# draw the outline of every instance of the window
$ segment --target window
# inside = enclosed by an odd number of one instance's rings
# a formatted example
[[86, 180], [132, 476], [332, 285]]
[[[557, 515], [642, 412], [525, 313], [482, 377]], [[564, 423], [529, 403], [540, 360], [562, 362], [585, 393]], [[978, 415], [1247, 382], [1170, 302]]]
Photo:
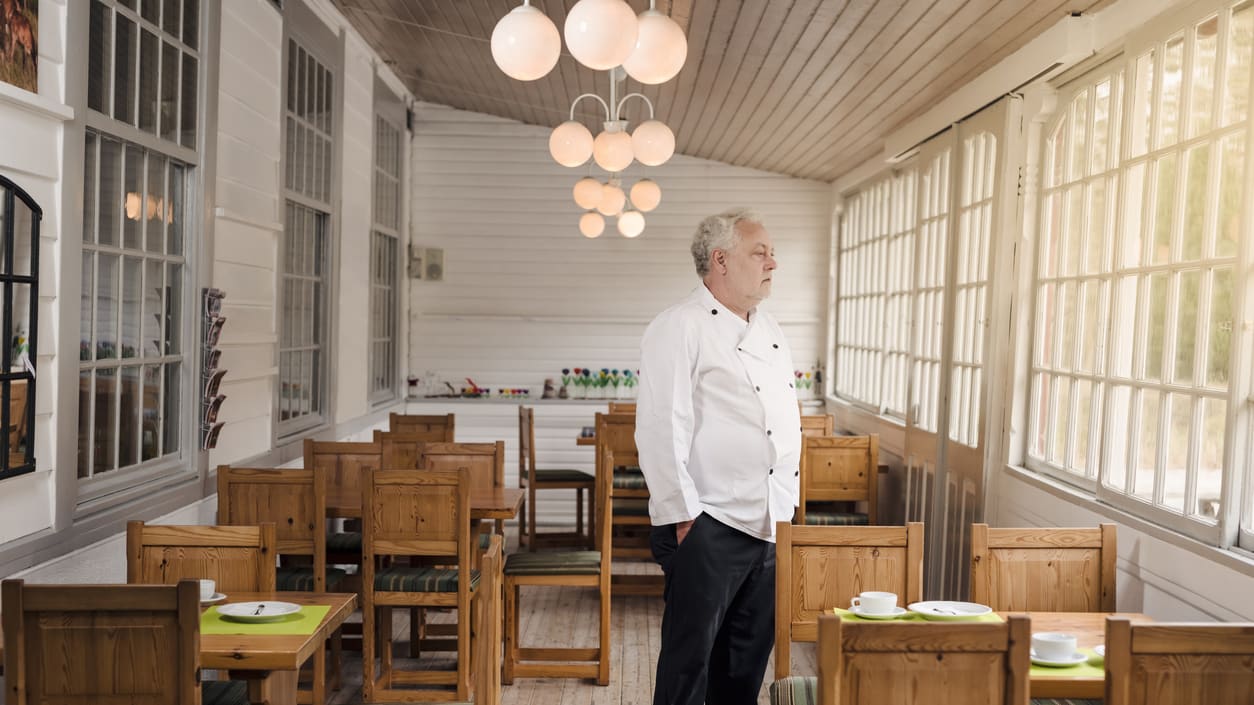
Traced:
[[[1217, 540], [1219, 518], [1238, 495], [1224, 496], [1225, 445], [1250, 418], [1249, 391], [1232, 386], [1239, 361], [1233, 323], [1242, 298], [1248, 311], [1252, 292], [1239, 273], [1250, 271], [1239, 244], [1245, 224], [1251, 62], [1254, 57], [1254, 3], [1228, 4], [1151, 43], [1063, 88], [1058, 115], [1046, 131], [1040, 231], [1035, 280], [1035, 332], [1031, 371], [1029, 466], [1092, 489], [1101, 499], [1196, 537]], [[1231, 453], [1236, 473], [1249, 473], [1249, 458]], [[1245, 499], [1247, 533], [1251, 500]]]
[[396, 397], [398, 356], [397, 323], [397, 274], [402, 195], [402, 161], [405, 153], [401, 130], [379, 115], [375, 118], [373, 213], [374, 228], [371, 239], [370, 349], [369, 354], [370, 378], [370, 401], [376, 403], [390, 400]]
[[333, 130], [333, 73], [294, 39], [288, 39], [285, 118], [285, 230], [280, 269], [280, 293], [281, 329], [279, 353], [278, 435], [295, 433], [323, 423], [326, 408], [328, 335], [327, 288], [329, 284]]
[[77, 473], [90, 495], [105, 494], [117, 485], [107, 478], [141, 469], [158, 469], [181, 465], [185, 426], [181, 402], [186, 396], [188, 369], [186, 334], [188, 225], [185, 218], [197, 155], [200, 7], [198, 0], [127, 2], [92, 1], [90, 8], [90, 40], [84, 169]]
[[0, 434], [0, 480], [34, 470], [34, 432], [35, 369], [33, 357], [37, 349], [38, 279], [39, 234], [42, 211], [28, 194], [8, 179], [0, 176], [0, 295], [3, 301], [3, 340], [11, 342], [0, 351], [0, 399], [8, 401], [0, 406], [0, 426], [8, 431]]
[[877, 412], [905, 420], [910, 352], [910, 305], [914, 271], [915, 203], [916, 174], [913, 168], [883, 177], [847, 198], [840, 241], [837, 304], [839, 328], [836, 338], [836, 394], [874, 408]]

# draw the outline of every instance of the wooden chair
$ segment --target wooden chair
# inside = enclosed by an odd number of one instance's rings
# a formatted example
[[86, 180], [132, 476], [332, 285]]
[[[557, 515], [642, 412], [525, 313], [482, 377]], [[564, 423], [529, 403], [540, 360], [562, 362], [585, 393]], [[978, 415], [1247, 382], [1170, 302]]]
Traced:
[[1105, 704], [1110, 705], [1177, 705], [1254, 703], [1254, 623], [1234, 624], [1197, 623], [1193, 624], [1134, 624], [1124, 617], [1108, 617], [1106, 623], [1106, 685]]
[[[325, 472], [328, 498], [335, 497], [337, 502], [344, 503], [356, 502], [361, 493], [361, 475], [365, 467], [378, 468], [382, 466], [382, 449], [380, 443], [352, 442], [328, 442], [305, 439], [303, 448], [305, 469], [317, 468]], [[327, 539], [328, 562], [334, 564], [356, 565], [360, 564], [361, 548], [361, 532], [354, 530], [356, 522], [351, 522], [344, 531], [329, 531]]]
[[803, 415], [801, 418], [801, 431], [803, 436], [814, 437], [826, 437], [834, 435], [834, 417], [828, 413], [824, 415]]
[[[594, 540], [592, 529], [595, 522], [595, 476], [581, 470], [571, 469], [537, 468], [535, 443], [534, 410], [528, 407], [519, 406], [519, 486], [527, 490], [527, 497], [522, 507], [519, 522], [519, 544], [533, 551], [542, 543], [592, 545]], [[537, 494], [544, 490], [574, 490], [576, 497], [576, 525], [574, 533], [562, 533], [554, 532], [541, 535], [537, 530]], [[590, 518], [586, 532], [584, 525], [584, 496], [586, 491], [588, 496]]]
[[776, 599], [775, 678], [783, 678], [790, 673], [791, 641], [815, 642], [818, 616], [837, 607], [847, 609], [853, 597], [864, 591], [875, 590], [897, 593], [900, 606], [922, 600], [924, 551], [924, 525], [914, 521], [904, 526], [867, 527], [859, 526], [796, 526], [780, 521], [776, 528]]
[[607, 412], [610, 414], [636, 414], [637, 402], [618, 402], [612, 401], [608, 403], [608, 408]]
[[1003, 623], [936, 623], [902, 622], [864, 623], [844, 621], [834, 614], [820, 616], [818, 652], [818, 697], [820, 705], [912, 705], [923, 702], [933, 705], [1029, 705], [1030, 621], [1025, 615], [1012, 615]]
[[503, 630], [503, 536], [493, 536], [481, 564], [478, 629], [475, 647], [475, 705], [500, 705], [501, 696]]
[[212, 579], [216, 581], [217, 590], [229, 596], [232, 592], [274, 592], [276, 588], [275, 556], [276, 536], [274, 523], [264, 523], [257, 526], [223, 526], [147, 525], [141, 521], [130, 521], [127, 526], [127, 582], [131, 584], [173, 584], [184, 579]]
[[[223, 525], [248, 526], [270, 522], [275, 525], [277, 554], [281, 557], [292, 556], [307, 559], [309, 565], [279, 565], [276, 574], [277, 590], [321, 593], [337, 590], [347, 574], [340, 568], [328, 568], [326, 560], [326, 471], [320, 468], [302, 469], [237, 468], [218, 466], [218, 524]], [[301, 693], [302, 701], [307, 694], [310, 702], [320, 704], [326, 701], [327, 672], [325, 647], [320, 647], [312, 659], [313, 671], [310, 691]], [[331, 687], [338, 690], [340, 680], [341, 640], [338, 630], [331, 640]]]
[[1116, 525], [1103, 524], [1095, 528], [990, 528], [984, 523], [972, 524], [971, 551], [971, 599], [999, 611], [1112, 612], [1116, 609]]
[[[366, 702], [447, 699], [467, 700], [470, 688], [470, 610], [480, 579], [480, 572], [471, 568], [469, 492], [470, 478], [466, 468], [451, 471], [367, 470], [363, 473], [362, 498], [363, 536], [363, 698]], [[391, 609], [398, 607], [453, 607], [457, 609], [457, 663], [455, 671], [397, 671], [393, 665]], [[378, 559], [401, 556], [427, 556], [448, 567], [408, 565], [398, 561], [378, 570]], [[438, 690], [398, 690], [397, 685], [453, 686]], [[379, 677], [374, 676], [376, 651], [380, 661]]]
[[416, 468], [420, 467], [422, 455], [428, 443], [432, 442], [427, 433], [403, 433], [374, 430], [373, 442], [380, 446], [382, 457], [382, 463], [378, 469], [395, 469]]
[[[517, 677], [594, 678], [599, 685], [608, 685], [611, 653], [611, 548], [610, 512], [596, 512], [598, 524], [594, 529], [598, 550], [511, 553], [505, 561], [504, 593], [505, 655], [502, 681], [509, 684]], [[596, 647], [528, 648], [520, 644], [520, 591], [523, 586], [559, 587], [563, 586], [592, 587], [597, 589], [599, 602], [598, 643]], [[608, 506], [611, 483], [597, 482], [597, 506]]]
[[[59, 703], [124, 703], [139, 705], [210, 705], [219, 699], [206, 694], [203, 700], [199, 679], [200, 624], [199, 589], [195, 580], [182, 580], [176, 585], [27, 585], [21, 580], [5, 580], [0, 587], [5, 652], [4, 659], [7, 700], [11, 705], [29, 705]], [[214, 691], [230, 690], [236, 698], [245, 687], [244, 682], [213, 684]]]
[[454, 414], [440, 415], [406, 415], [389, 413], [389, 431], [414, 436], [422, 436], [426, 441], [441, 442], [454, 442]]
[[[469, 490], [501, 488], [504, 484], [505, 441], [497, 441], [493, 443], [466, 443], [434, 442], [426, 444], [421, 460], [421, 468], [429, 470], [452, 470], [465, 467], [469, 472]], [[496, 533], [503, 534], [504, 519], [495, 522]], [[484, 540], [479, 547], [486, 549], [488, 541]]]
[[[877, 518], [878, 456], [878, 436], [873, 434], [866, 436], [837, 436], [823, 437], [803, 436], [800, 469], [800, 489], [799, 506], [793, 522], [799, 525], [875, 525]], [[856, 502], [866, 502], [866, 513], [829, 506], [824, 508], [811, 507], [809, 503]]]

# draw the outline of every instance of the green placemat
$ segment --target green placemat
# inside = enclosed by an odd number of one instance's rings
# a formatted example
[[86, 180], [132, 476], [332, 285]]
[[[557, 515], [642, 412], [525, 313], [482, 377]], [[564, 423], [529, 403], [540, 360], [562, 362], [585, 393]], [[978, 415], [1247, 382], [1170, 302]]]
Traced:
[[1079, 665], [1063, 667], [1054, 667], [1031, 665], [1029, 675], [1031, 677], [1055, 676], [1064, 677], [1084, 677], [1105, 679], [1104, 661], [1095, 655], [1091, 648], [1080, 648], [1076, 650], [1088, 656], [1089, 660]]
[[891, 621], [902, 622], [932, 622], [947, 623], [977, 622], [1000, 623], [1005, 620], [994, 612], [968, 619], [956, 620], [926, 620], [920, 614], [913, 612], [908, 612], [904, 615], [894, 620], [885, 620], [864, 618], [842, 608], [834, 608], [833, 612], [844, 620], [855, 622], [887, 622]]
[[211, 607], [201, 615], [201, 634], [220, 635], [309, 635], [313, 634], [330, 609], [330, 605], [307, 605], [301, 607], [300, 611], [283, 617], [275, 621], [254, 623], [234, 621], [225, 619], [217, 612], [217, 607]]

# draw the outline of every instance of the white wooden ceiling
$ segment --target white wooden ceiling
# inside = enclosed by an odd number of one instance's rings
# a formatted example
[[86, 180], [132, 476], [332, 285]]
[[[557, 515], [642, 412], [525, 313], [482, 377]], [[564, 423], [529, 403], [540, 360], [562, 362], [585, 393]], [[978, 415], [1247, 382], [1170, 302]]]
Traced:
[[[1016, 50], [1068, 14], [1094, 11], [1114, 0], [657, 0], [657, 8], [670, 14], [687, 31], [689, 50], [686, 64], [677, 77], [660, 86], [643, 86], [628, 78], [618, 95], [639, 90], [654, 102], [658, 115], [676, 134], [678, 152], [727, 163], [829, 182], [880, 152], [885, 135]], [[526, 84], [506, 77], [493, 63], [488, 42], [495, 23], [522, 0], [332, 0], [419, 99], [551, 127], [567, 119], [571, 101], [581, 93], [596, 92], [608, 99], [610, 74], [585, 68], [565, 52], [550, 75]], [[561, 29], [573, 0], [532, 0]], [[575, 113], [596, 133], [603, 118], [596, 101], [584, 100]], [[644, 117], [642, 101], [629, 101], [623, 110], [634, 125]], [[638, 12], [647, 8], [649, 0], [628, 0]]]

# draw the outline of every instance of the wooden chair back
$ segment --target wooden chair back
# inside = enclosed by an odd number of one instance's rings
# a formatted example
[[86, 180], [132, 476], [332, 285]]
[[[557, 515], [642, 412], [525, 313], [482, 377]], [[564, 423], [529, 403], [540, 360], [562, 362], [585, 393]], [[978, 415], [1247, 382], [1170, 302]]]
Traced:
[[304, 468], [321, 468], [326, 474], [326, 486], [330, 504], [355, 503], [361, 492], [361, 475], [364, 468], [381, 468], [383, 462], [381, 445], [376, 442], [359, 442], [317, 441], [307, 438], [304, 442]]
[[276, 588], [275, 524], [267, 522], [256, 526], [216, 526], [148, 525], [141, 521], [130, 521], [127, 526], [127, 582], [133, 584], [173, 584], [184, 579], [214, 579], [218, 592], [273, 592]]
[[635, 413], [602, 414], [598, 413], [596, 417], [597, 448], [597, 477], [601, 478], [603, 470], [608, 472], [617, 467], [639, 466], [639, 458], [635, 440]]
[[454, 442], [454, 414], [438, 415], [407, 415], [393, 413], [389, 415], [389, 431], [415, 436], [421, 436], [425, 440], [433, 442]]
[[503, 570], [504, 560], [501, 536], [495, 535], [490, 538], [489, 546], [482, 559], [480, 568], [481, 578], [479, 589], [480, 614], [476, 657], [475, 662], [481, 665], [476, 668], [475, 701], [477, 705], [501, 705], [501, 679], [503, 636]]
[[636, 414], [637, 402], [618, 402], [612, 401], [608, 403], [608, 414]]
[[1103, 524], [1095, 528], [989, 528], [986, 523], [972, 524], [971, 551], [971, 599], [999, 611], [1110, 612], [1116, 611], [1116, 525]]
[[415, 469], [420, 467], [422, 455], [427, 445], [432, 442], [429, 437], [430, 434], [414, 433], [386, 432], [375, 429], [374, 434], [374, 442], [380, 446], [381, 451], [382, 463], [379, 469]]
[[534, 408], [519, 405], [519, 451], [518, 466], [520, 486], [535, 482], [534, 471], [536, 467], [535, 435], [534, 428]]
[[423, 453], [420, 467], [427, 470], [454, 470], [465, 467], [469, 472], [469, 490], [499, 488], [504, 486], [505, 441], [497, 441], [493, 443], [428, 443]]
[[126, 703], [136, 705], [200, 705], [201, 699], [199, 680], [199, 635], [200, 625], [199, 590], [196, 581], [184, 580], [175, 585], [25, 585], [22, 580], [5, 580], [0, 587], [7, 701], [13, 705], [65, 703]]
[[804, 523], [807, 502], [824, 501], [866, 501], [868, 523], [873, 525], [877, 522], [878, 452], [878, 436], [873, 434], [865, 436], [835, 436], [823, 437], [803, 436], [800, 469], [800, 488], [798, 523]]
[[1010, 615], [1004, 623], [850, 622], [830, 614], [820, 617], [818, 652], [818, 696], [820, 705], [906, 705], [923, 702], [934, 705], [1029, 705], [1030, 621], [1025, 615]]
[[1108, 617], [1106, 629], [1106, 688], [1105, 701], [1107, 705], [1183, 705], [1231, 703], [1254, 703], [1254, 624], [1133, 624], [1126, 617]]
[[274, 523], [276, 551], [280, 555], [309, 556], [313, 558], [315, 591], [324, 593], [326, 572], [326, 472], [322, 469], [235, 468], [224, 465], [218, 467], [218, 525], [254, 526], [266, 523]]
[[896, 592], [900, 606], [923, 600], [924, 524], [912, 521], [905, 526], [796, 526], [780, 521], [776, 528], [776, 678], [783, 678], [790, 673], [790, 642], [814, 642], [817, 637], [819, 616], [836, 608], [848, 609], [852, 598], [865, 590]]
[[832, 436], [834, 433], [834, 417], [828, 413], [823, 415], [805, 415], [801, 416], [801, 431], [803, 436], [818, 437]]
[[[409, 470], [367, 470], [363, 476], [362, 496], [363, 568], [376, 556], [425, 556], [455, 558], [459, 569], [466, 571], [470, 564], [470, 546], [469, 471], [464, 468], [452, 470], [413, 471]], [[469, 580], [467, 574], [460, 579]]]

